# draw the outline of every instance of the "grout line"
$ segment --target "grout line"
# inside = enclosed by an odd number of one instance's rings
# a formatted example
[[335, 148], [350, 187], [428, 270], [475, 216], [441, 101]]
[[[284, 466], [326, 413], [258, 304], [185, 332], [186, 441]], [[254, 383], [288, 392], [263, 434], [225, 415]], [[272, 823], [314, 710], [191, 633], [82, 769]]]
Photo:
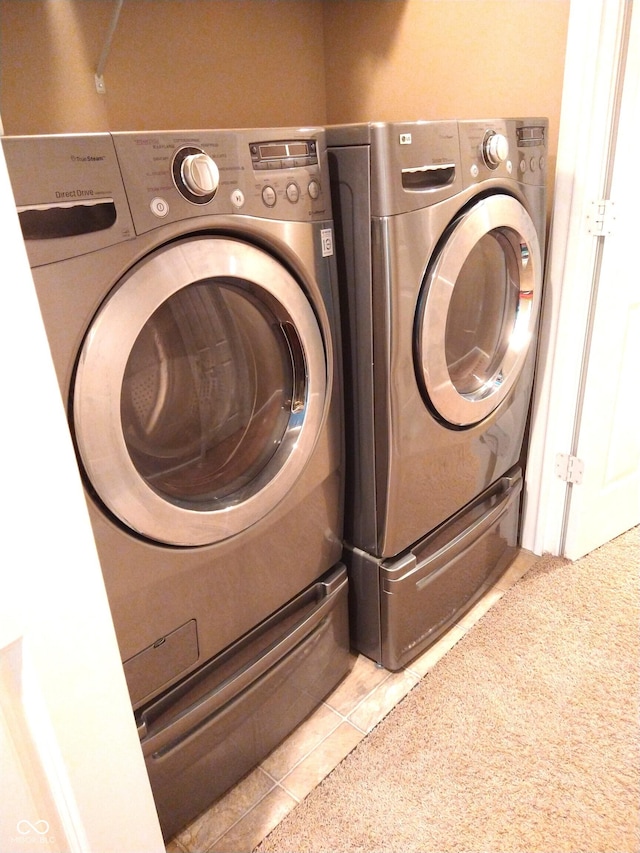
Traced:
[[[325, 736], [304, 756], [297, 761], [288, 771], [278, 783], [282, 789], [299, 803], [303, 801], [298, 797], [283, 784], [293, 772], [298, 767], [323, 745], [326, 741], [334, 735], [341, 724], [346, 723], [350, 725], [358, 731], [362, 731], [358, 727], [353, 724], [347, 719], [343, 718], [342, 723]], [[326, 775], [334, 770], [336, 765], [324, 775]]]
[[175, 849], [179, 850], [182, 853], [189, 853], [188, 849], [180, 842], [178, 841], [177, 837], [169, 840], [168, 844], [165, 845], [165, 851], [168, 847], [170, 845]]
[[[370, 688], [356, 704], [349, 710], [347, 714], [343, 714], [334, 707], [328, 703], [331, 693], [325, 702], [333, 711], [342, 717], [343, 721], [352, 722], [350, 718], [372, 695], [376, 691], [382, 687], [395, 674], [388, 670], [387, 673], [383, 679]], [[345, 681], [351, 676], [347, 675]], [[341, 682], [341, 686], [345, 682]], [[358, 727], [352, 723], [357, 729]]]
[[[340, 723], [328, 733], [310, 750], [293, 764], [281, 780], [276, 779], [261, 763], [258, 767], [273, 784], [245, 811], [232, 823], [214, 839], [207, 849], [209, 851], [214, 850], [217, 844], [253, 812], [263, 801], [266, 797], [272, 794], [274, 790], [279, 789], [294, 801], [287, 814], [303, 801], [302, 799], [286, 787], [285, 783], [288, 776], [333, 736], [338, 728], [345, 722], [361, 736], [358, 743], [370, 732], [359, 726], [342, 713], [338, 711], [324, 699], [322, 703], [340, 719]], [[355, 713], [372, 695], [375, 691], [382, 688], [394, 674], [389, 672], [382, 681], [371, 688], [353, 708], [349, 711], [349, 715]], [[339, 765], [340, 761], [333, 767], [329, 768], [320, 781], [306, 793], [305, 798], [325, 778]], [[175, 839], [180, 848], [187, 853], [191, 852]], [[394, 709], [395, 705], [383, 715], [382, 720]], [[409, 673], [415, 677], [420, 681], [420, 676], [416, 673]]]
[[359, 702], [350, 710], [348, 715], [344, 717], [344, 720], [352, 725], [357, 729], [365, 734], [368, 733], [353, 722], [351, 718], [377, 690], [382, 689], [383, 685], [387, 684], [393, 673], [389, 672], [387, 676], [381, 681], [369, 690]]
[[204, 853], [213, 850], [220, 840], [227, 835], [264, 801], [264, 799], [271, 794], [278, 788], [285, 790], [286, 794], [296, 800], [289, 811], [291, 811], [300, 801], [284, 788], [267, 773], [274, 783], [271, 787], [231, 824], [221, 833], [215, 839], [208, 847]]
[[[260, 769], [273, 783], [274, 786], [278, 785], [278, 780], [270, 773], [266, 770], [262, 764], [261, 764], [255, 769]], [[274, 788], [270, 788], [268, 793], [272, 790]]]

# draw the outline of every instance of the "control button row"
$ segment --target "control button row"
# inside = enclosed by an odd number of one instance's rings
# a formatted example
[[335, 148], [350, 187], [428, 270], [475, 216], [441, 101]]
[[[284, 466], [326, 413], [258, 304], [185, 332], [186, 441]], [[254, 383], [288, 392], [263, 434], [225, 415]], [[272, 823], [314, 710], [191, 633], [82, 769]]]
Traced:
[[[168, 203], [164, 198], [156, 197], [151, 200], [149, 206], [152, 214], [158, 218], [165, 218], [169, 213], [170, 208]], [[243, 208], [245, 201], [245, 196], [241, 189], [236, 189], [231, 192], [230, 199], [233, 205], [237, 209]]]
[[[474, 162], [470, 167], [469, 172], [471, 176], [474, 180], [478, 178], [480, 174], [480, 170], [479, 166]], [[511, 160], [507, 159], [504, 163], [504, 167], [508, 174], [511, 174], [513, 170], [513, 164]], [[499, 167], [488, 167], [494, 170]]]
[[537, 170], [543, 171], [545, 167], [545, 158], [541, 156], [540, 158], [531, 157], [529, 160], [522, 158], [520, 162], [520, 171], [524, 174], [527, 170], [534, 172]]
[[[265, 185], [262, 191], [262, 199], [265, 205], [271, 208], [275, 206], [277, 201], [277, 195], [275, 189], [270, 185]], [[295, 204], [300, 200], [300, 187], [294, 182], [289, 182], [286, 187], [285, 193], [287, 198], [290, 203]], [[308, 193], [311, 199], [316, 200], [320, 194], [320, 185], [318, 181], [312, 179], [307, 188]]]
[[[164, 198], [156, 197], [151, 200], [149, 207], [153, 215], [158, 218], [165, 218], [169, 212], [169, 204]], [[275, 207], [277, 200], [276, 190], [272, 186], [268, 185], [262, 189], [262, 198], [265, 205], [269, 207]], [[300, 196], [300, 190], [297, 184], [290, 182], [286, 188], [286, 197], [293, 204], [298, 203]], [[245, 202], [245, 196], [241, 189], [237, 188], [231, 192], [230, 199], [233, 205], [237, 209], [243, 208]], [[320, 196], [320, 186], [317, 181], [313, 180], [308, 184], [308, 192], [310, 197], [315, 200]]]

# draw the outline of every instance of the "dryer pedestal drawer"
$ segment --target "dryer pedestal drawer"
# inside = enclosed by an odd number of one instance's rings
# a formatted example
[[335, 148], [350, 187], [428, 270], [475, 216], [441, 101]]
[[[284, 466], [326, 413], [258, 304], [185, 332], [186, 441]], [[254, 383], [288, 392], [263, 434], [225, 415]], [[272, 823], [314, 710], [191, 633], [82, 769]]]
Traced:
[[224, 652], [136, 714], [143, 752], [164, 837], [168, 840], [257, 764], [315, 708], [350, 669], [346, 570], [342, 564]]
[[463, 616], [506, 570], [516, 554], [522, 474], [516, 467], [449, 520], [413, 546], [411, 550], [395, 558], [381, 561], [357, 549], [347, 549], [352, 588], [357, 591], [360, 607], [352, 609], [352, 642], [359, 650], [391, 670], [399, 669], [427, 648]]

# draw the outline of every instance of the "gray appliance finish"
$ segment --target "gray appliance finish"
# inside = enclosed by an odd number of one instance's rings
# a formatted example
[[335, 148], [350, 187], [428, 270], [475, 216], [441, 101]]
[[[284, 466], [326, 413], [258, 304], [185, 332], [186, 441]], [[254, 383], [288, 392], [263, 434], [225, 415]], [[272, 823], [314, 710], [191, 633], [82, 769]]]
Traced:
[[335, 258], [324, 130], [290, 129], [153, 132], [3, 138], [2, 142], [48, 338], [71, 429], [133, 709], [164, 835], [170, 837], [257, 763], [312, 710], [345, 674], [350, 664], [346, 569], [341, 561], [343, 522], [343, 426]]
[[345, 556], [350, 576], [351, 639], [356, 648], [391, 670], [401, 667], [427, 647], [468, 610], [505, 569], [517, 548], [524, 442], [533, 383], [544, 252], [547, 119], [540, 118], [358, 124], [327, 127], [341, 289], [345, 373], [347, 465], [345, 520]]

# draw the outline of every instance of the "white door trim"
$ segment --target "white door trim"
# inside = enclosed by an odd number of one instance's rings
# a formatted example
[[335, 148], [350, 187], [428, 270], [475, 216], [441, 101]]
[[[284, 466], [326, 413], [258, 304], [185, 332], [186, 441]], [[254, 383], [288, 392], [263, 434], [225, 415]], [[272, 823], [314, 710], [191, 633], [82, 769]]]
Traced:
[[0, 340], [0, 360], [3, 366], [3, 391], [8, 406], [3, 423], [4, 457], [1, 508], [5, 537], [0, 586], [0, 769], [3, 784], [0, 802], [0, 849], [105, 853], [158, 853], [165, 850], [133, 715], [74, 453], [19, 225], [3, 152], [0, 146], [0, 240], [4, 275], [3, 308], [10, 319]]
[[556, 475], [556, 458], [559, 453], [571, 454], [576, 444], [583, 377], [588, 357], [589, 332], [597, 279], [596, 261], [598, 237], [588, 231], [592, 202], [603, 198], [608, 172], [618, 84], [620, 51], [628, 2], [623, 0], [571, 0], [553, 210], [545, 284], [538, 376], [534, 393], [533, 418], [526, 477], [522, 545], [535, 553], [563, 554], [568, 507], [571, 485]]

